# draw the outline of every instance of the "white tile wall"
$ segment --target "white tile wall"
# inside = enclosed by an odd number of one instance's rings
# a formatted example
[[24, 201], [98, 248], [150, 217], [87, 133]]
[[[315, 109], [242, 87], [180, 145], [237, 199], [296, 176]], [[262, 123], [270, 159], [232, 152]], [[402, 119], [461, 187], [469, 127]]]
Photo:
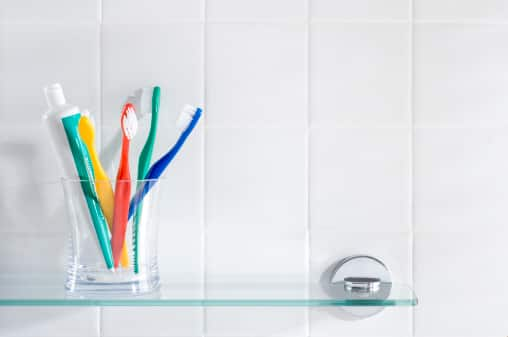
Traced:
[[31, 24], [36, 23], [60, 23], [99, 22], [100, 18], [100, 0], [90, 0], [86, 1], [74, 0], [51, 0], [43, 1], [21, 0], [3, 0], [0, 3], [0, 19], [2, 22], [15, 23], [27, 23]]
[[207, 12], [207, 19], [214, 21], [227, 21], [250, 20], [266, 20], [283, 19], [303, 20], [306, 16], [306, 0], [259, 0], [255, 1], [247, 0], [239, 0], [235, 1], [225, 0], [206, 0]]
[[310, 335], [318, 337], [346, 336], [357, 337], [404, 337], [411, 336], [412, 318], [412, 310], [407, 308], [386, 308], [381, 312], [363, 321], [342, 319], [336, 311], [324, 308], [312, 308], [310, 317], [311, 323]]
[[209, 128], [207, 132], [207, 152], [213, 154], [206, 157], [206, 215], [208, 225], [212, 228], [228, 227], [233, 228], [287, 228], [302, 229], [305, 224], [305, 139], [301, 129], [264, 128]]
[[[187, 0], [183, 1], [177, 0], [146, 0], [142, 1], [134, 0], [102, 0], [102, 23], [149, 24], [162, 24], [181, 19], [185, 19], [186, 21], [190, 21], [202, 19], [202, 0]], [[159, 29], [155, 28], [152, 32], [156, 33]]]
[[[472, 232], [443, 233], [439, 232], [418, 234], [416, 239], [414, 266], [415, 270], [415, 288], [423, 302], [415, 309], [415, 336], [504, 336], [508, 328], [508, 322], [506, 318], [506, 301], [508, 297], [508, 286], [505, 281], [507, 275], [505, 266], [508, 249], [505, 240], [506, 235], [500, 235], [493, 231], [478, 231]], [[496, 284], [495, 291], [483, 289], [478, 283], [486, 277], [491, 284]], [[482, 228], [483, 223], [478, 223], [476, 228]]]
[[0, 335], [7, 337], [30, 337], [35, 336], [76, 337], [88, 336], [91, 337], [100, 337], [99, 314], [99, 308], [79, 308], [57, 307], [50, 308], [38, 307], [5, 307], [0, 309]]
[[390, 125], [410, 125], [409, 96], [409, 79], [410, 25], [406, 23], [345, 23], [328, 22], [311, 24], [310, 83], [311, 119], [313, 125], [322, 125], [337, 124], [350, 126], [365, 125], [385, 126]]
[[[181, 107], [188, 102], [192, 102], [197, 105], [202, 103], [202, 23], [175, 22], [161, 25], [132, 23], [122, 24], [102, 24], [101, 54], [102, 58], [102, 120], [105, 125], [118, 125], [118, 108], [124, 101], [127, 93], [139, 87], [157, 85], [161, 86], [165, 100], [161, 100], [160, 115], [160, 125], [164, 125], [168, 128], [172, 127]], [[168, 151], [162, 148], [159, 153]]]
[[508, 122], [506, 111], [508, 100], [505, 89], [508, 85], [508, 69], [505, 64], [508, 53], [508, 46], [500, 41], [508, 39], [508, 26], [492, 24], [434, 23], [415, 24], [415, 52], [414, 56], [415, 90], [415, 121], [417, 125], [438, 126], [497, 126]]
[[383, 1], [373, 0], [358, 0], [354, 1], [340, 0], [311, 0], [310, 4], [312, 19], [323, 20], [406, 20], [410, 18], [411, 0], [387, 0]]
[[277, 337], [286, 336], [305, 336], [306, 330], [306, 317], [305, 308], [296, 308], [292, 307], [288, 308], [266, 308], [262, 307], [254, 308], [211, 308], [207, 310], [206, 335], [212, 337], [246, 337], [269, 336]]
[[[42, 85], [55, 81], [63, 82], [69, 100], [91, 110], [102, 127], [99, 141], [108, 142], [116, 125], [120, 105], [129, 91], [141, 86], [160, 85], [163, 89], [158, 147], [154, 156], [158, 156], [175, 135], [174, 120], [183, 103], [205, 106], [205, 118], [168, 175], [163, 196], [165, 221], [160, 230], [161, 273], [165, 281], [272, 279], [316, 280], [325, 266], [346, 254], [369, 253], [385, 259], [396, 279], [414, 284], [421, 301], [417, 309], [390, 308], [364, 321], [342, 321], [333, 310], [296, 308], [219, 308], [203, 310], [199, 308], [7, 308], [0, 311], [0, 336], [259, 336], [425, 336], [503, 336], [508, 334], [504, 307], [508, 299], [505, 237], [508, 219], [507, 139], [508, 83], [508, 3], [503, 0], [360, 0], [356, 1], [334, 0], [170, 0], [23, 1], [0, 0], [0, 234], [0, 267], [3, 272], [62, 273], [66, 233], [60, 189], [53, 169], [51, 149], [41, 140], [40, 114], [45, 110]], [[139, 149], [142, 142], [135, 140], [132, 148]], [[482, 279], [489, 289], [477, 288]]]
[[508, 222], [508, 209], [505, 204], [508, 199], [508, 178], [503, 174], [508, 168], [508, 158], [502, 154], [508, 146], [508, 135], [505, 128], [418, 128], [415, 133], [415, 174], [420, 178], [415, 181], [415, 229], [424, 232], [475, 232], [480, 224], [482, 231], [508, 234], [508, 227], [503, 225]]
[[480, 1], [472, 0], [414, 0], [415, 18], [422, 20], [448, 20], [487, 21], [505, 21], [508, 17], [508, 3], [503, 0], [484, 0]]
[[235, 24], [214, 23], [207, 26], [206, 77], [208, 122], [210, 126], [267, 126], [271, 125], [284, 126], [302, 126], [305, 122], [306, 109], [305, 76], [306, 63], [305, 42], [305, 24], [276, 23], [268, 24], [245, 23]]
[[268, 228], [245, 229], [245, 227], [212, 230], [208, 231], [207, 264], [206, 268], [207, 280], [213, 283], [228, 282], [228, 281], [251, 282], [255, 280], [261, 282], [268, 282], [276, 280], [278, 282], [298, 282], [302, 283], [306, 281], [306, 276], [303, 272], [306, 262], [305, 231], [301, 228], [279, 230], [275, 228], [269, 230]]
[[45, 104], [45, 99], [41, 94], [45, 83], [59, 81], [69, 89], [65, 92], [69, 100], [79, 102], [80, 106], [86, 107], [92, 111], [98, 111], [100, 98], [100, 78], [99, 74], [100, 56], [98, 48], [100, 36], [97, 24], [30, 24], [2, 24], [0, 28], [2, 32], [0, 67], [0, 119], [2, 126], [15, 125], [40, 125], [41, 111]]
[[340, 226], [344, 231], [367, 232], [388, 231], [401, 232], [411, 230], [410, 212], [411, 178], [410, 158], [411, 154], [410, 142], [411, 130], [404, 128], [311, 128], [311, 159], [310, 176], [311, 181], [310, 198], [312, 226], [316, 228]]
[[108, 307], [102, 309], [102, 336], [113, 337], [121, 336], [128, 337], [150, 336], [157, 337], [181, 337], [200, 336], [203, 330], [202, 312], [200, 308], [156, 307]]

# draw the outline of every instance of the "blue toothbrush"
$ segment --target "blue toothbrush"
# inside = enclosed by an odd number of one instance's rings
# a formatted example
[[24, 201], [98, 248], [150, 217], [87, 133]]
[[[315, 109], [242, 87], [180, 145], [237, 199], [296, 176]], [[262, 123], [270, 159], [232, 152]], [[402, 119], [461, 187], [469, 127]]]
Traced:
[[[151, 166], [146, 175], [142, 184], [138, 188], [130, 203], [129, 208], [128, 219], [130, 220], [147, 194], [152, 188], [179, 151], [197, 124], [202, 114], [201, 108], [196, 108], [186, 105], [182, 111], [176, 125], [183, 130], [174, 146], [164, 155]], [[139, 269], [139, 261], [138, 256], [134, 256], [134, 269], [136, 273]], [[139, 243], [134, 242], [134, 246]]]

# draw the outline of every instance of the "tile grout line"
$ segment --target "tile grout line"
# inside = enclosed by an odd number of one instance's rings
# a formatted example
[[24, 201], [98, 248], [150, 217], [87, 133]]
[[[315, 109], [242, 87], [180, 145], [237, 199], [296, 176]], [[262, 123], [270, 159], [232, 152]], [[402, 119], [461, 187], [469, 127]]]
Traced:
[[[206, 107], [206, 48], [207, 22], [207, 4], [206, 0], [201, 1], [202, 10], [201, 14], [202, 18], [202, 31], [201, 52], [202, 62], [201, 67], [202, 89], [202, 101], [204, 113], [201, 140], [201, 279], [202, 284], [201, 291], [202, 298], [206, 298], [207, 290], [206, 281], [207, 283], [207, 270], [206, 266], [207, 254], [207, 228], [206, 221], [207, 217], [206, 210], [206, 137], [207, 134], [206, 129], [207, 114]], [[201, 309], [201, 333], [202, 337], [207, 336], [207, 312], [204, 306]]]
[[[305, 47], [305, 98], [306, 112], [304, 150], [305, 164], [305, 193], [305, 223], [306, 227], [305, 234], [305, 255], [306, 259], [305, 263], [306, 283], [306, 298], [310, 298], [310, 269], [311, 263], [310, 216], [310, 47], [310, 34], [311, 26], [310, 22], [311, 18], [311, 4], [310, 0], [306, 0]], [[308, 307], [305, 308], [305, 318], [306, 322], [305, 327], [305, 336], [310, 337], [311, 327], [311, 309]]]
[[[415, 246], [414, 231], [415, 218], [414, 214], [415, 204], [415, 193], [414, 189], [415, 185], [415, 126], [414, 99], [414, 19], [414, 0], [409, 1], [410, 26], [409, 27], [409, 78], [408, 84], [409, 90], [409, 106], [411, 127], [410, 134], [410, 222], [411, 220], [410, 249], [411, 272], [410, 279], [411, 286], [414, 290], [414, 280], [415, 276], [414, 267], [415, 262], [414, 255]], [[411, 307], [411, 335], [414, 337], [416, 333], [415, 326], [415, 311], [414, 307]]]
[[[98, 7], [99, 29], [99, 66], [98, 73], [99, 71], [99, 108], [100, 118], [99, 147], [102, 152], [102, 146], [103, 134], [104, 130], [102, 126], [104, 125], [103, 104], [103, 68], [102, 70], [103, 62], [103, 25], [102, 27], [103, 19], [103, 1], [105, 0], [101, 0]], [[99, 308], [98, 322], [99, 320], [99, 337], [103, 337], [103, 308], [101, 305]]]
[[458, 25], [508, 25], [508, 20], [490, 19], [432, 19], [414, 19], [413, 17], [412, 23], [417, 25], [422, 24], [439, 25], [443, 24]]
[[[151, 26], [155, 25], [162, 26], [177, 23], [201, 23], [216, 24], [304, 24], [308, 23], [313, 24], [390, 24], [396, 24], [435, 25], [445, 24], [456, 25], [508, 25], [508, 20], [496, 19], [462, 19], [458, 18], [430, 19], [416, 19], [412, 18], [408, 19], [366, 19], [356, 18], [352, 19], [332, 18], [312, 18], [304, 19], [279, 17], [271, 18], [242, 18], [236, 19], [226, 18], [205, 19], [187, 18], [169, 18], [160, 23], [146, 22], [138, 22], [134, 25], [145, 26], [143, 25]], [[43, 21], [39, 22], [25, 21], [15, 21], [9, 22], [0, 20], [0, 25], [12, 25], [16, 26], [31, 25], [72, 25], [68, 22], [49, 22]], [[125, 26], [131, 24], [126, 22], [111, 22], [112, 25]], [[89, 21], [80, 21], [75, 23], [77, 25], [87, 25], [92, 23]], [[101, 14], [101, 9], [98, 9], [98, 14]]]
[[101, 317], [102, 315], [102, 307], [99, 307], [98, 312], [97, 310], [98, 326], [97, 324], [98, 333], [99, 337], [101, 337], [103, 336], [102, 321]]

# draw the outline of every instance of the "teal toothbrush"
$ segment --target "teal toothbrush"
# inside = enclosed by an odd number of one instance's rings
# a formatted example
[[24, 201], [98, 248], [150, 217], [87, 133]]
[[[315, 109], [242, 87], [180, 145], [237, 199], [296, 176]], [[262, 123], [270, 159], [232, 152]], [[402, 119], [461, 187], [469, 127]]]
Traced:
[[[150, 166], [156, 134], [157, 129], [158, 117], [160, 102], [160, 87], [156, 86], [153, 90], [152, 99], [152, 109], [151, 124], [148, 137], [139, 156], [137, 178], [139, 180], [143, 180], [148, 172]], [[133, 230], [134, 270], [135, 274], [139, 272], [138, 249], [139, 223], [142, 211], [142, 205], [139, 205], [134, 217], [134, 226]]]

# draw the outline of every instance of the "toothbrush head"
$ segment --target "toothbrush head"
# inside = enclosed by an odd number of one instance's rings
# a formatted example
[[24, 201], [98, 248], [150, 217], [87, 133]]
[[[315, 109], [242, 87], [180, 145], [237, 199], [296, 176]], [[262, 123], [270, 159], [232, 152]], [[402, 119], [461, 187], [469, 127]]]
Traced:
[[78, 127], [80, 135], [80, 136], [85, 143], [86, 144], [94, 144], [95, 138], [95, 133], [94, 126], [91, 119], [90, 120], [90, 115], [88, 111], [84, 109], [81, 113], [81, 117], [79, 121]]
[[90, 111], [86, 109], [84, 109], [81, 111], [81, 115], [83, 118], [83, 116], [87, 118], [91, 124], [94, 129], [95, 129], [96, 124], [94, 115], [92, 115]]
[[137, 132], [138, 123], [134, 107], [131, 103], [127, 103], [124, 107], [121, 117], [121, 124], [123, 133], [126, 138], [130, 140], [134, 137]]
[[182, 131], [188, 127], [188, 126], [191, 122], [196, 114], [197, 110], [196, 108], [190, 105], [185, 105], [182, 110], [177, 120], [176, 125], [179, 130]]
[[140, 119], [144, 118], [147, 115], [151, 114], [152, 110], [151, 111], [152, 88], [148, 87], [143, 87], [145, 88], [140, 88], [135, 91], [133, 95], [128, 96], [127, 103], [131, 103], [134, 107], [138, 117]]

